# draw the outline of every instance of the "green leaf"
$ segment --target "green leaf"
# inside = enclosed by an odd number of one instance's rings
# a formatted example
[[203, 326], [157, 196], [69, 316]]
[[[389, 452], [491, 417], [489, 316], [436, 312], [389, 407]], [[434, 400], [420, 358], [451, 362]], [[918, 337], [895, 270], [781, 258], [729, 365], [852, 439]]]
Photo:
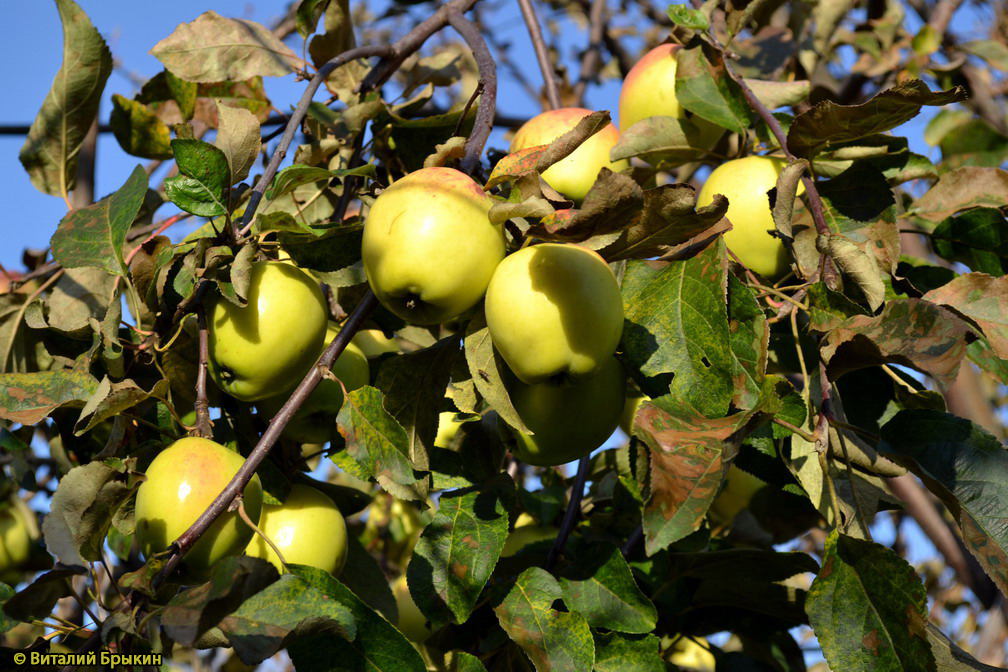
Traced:
[[728, 201], [718, 194], [710, 205], [696, 208], [696, 191], [687, 185], [664, 185], [645, 191], [643, 211], [638, 221], [631, 223], [615, 242], [600, 250], [600, 254], [609, 262], [625, 259], [670, 258], [679, 254], [692, 241], [713, 237], [721, 231], [717, 227], [727, 210]]
[[185, 211], [204, 217], [216, 217], [224, 214], [228, 211], [223, 196], [224, 188], [229, 186], [230, 167], [224, 152], [212, 144], [193, 139], [175, 139], [171, 143], [181, 175], [168, 178], [164, 181], [166, 193], [169, 199]]
[[672, 262], [657, 268], [645, 262], [631, 261], [627, 265], [622, 284], [625, 318], [623, 341], [625, 359], [631, 371], [645, 393], [653, 398], [669, 393], [681, 398], [709, 417], [725, 416], [734, 393], [732, 379], [733, 364], [725, 298], [726, 268], [718, 245], [714, 245], [692, 259]]
[[855, 672], [880, 670], [937, 671], [926, 633], [927, 615], [926, 592], [914, 570], [906, 561], [884, 546], [846, 536], [834, 530], [827, 539], [822, 568], [811, 586], [805, 608], [831, 669]]
[[1008, 513], [1005, 509], [1008, 498], [1008, 455], [999, 441], [983, 428], [965, 419], [931, 410], [908, 410], [899, 412], [882, 427], [879, 450], [900, 460], [924, 481], [928, 488], [942, 499], [960, 527], [964, 543], [1002, 592], [1008, 592]]
[[998, 668], [978, 662], [971, 656], [954, 643], [935, 626], [930, 621], [927, 625], [927, 632], [931, 647], [939, 669], [943, 672], [967, 672], [971, 670], [975, 672], [1003, 672], [1003, 668]]
[[301, 36], [306, 38], [314, 32], [322, 15], [325, 11], [330, 0], [301, 0], [296, 12], [295, 21], [296, 29]]
[[333, 600], [349, 609], [357, 635], [350, 641], [324, 632], [292, 638], [287, 647], [296, 670], [345, 670], [357, 672], [425, 672], [424, 662], [415, 648], [395, 627], [360, 601], [350, 590], [321, 570], [304, 566], [293, 566], [293, 572], [301, 579], [321, 590]]
[[302, 61], [268, 29], [254, 21], [226, 18], [208, 10], [192, 22], [179, 25], [173, 33], [156, 44], [150, 52], [178, 77], [191, 82], [208, 83], [245, 80], [255, 76], [283, 76], [295, 71]]
[[[395, 622], [397, 610], [395, 598], [382, 570], [377, 561], [363, 546], [356, 536], [349, 534], [347, 538], [347, 558], [339, 577], [340, 581], [368, 606], [382, 614], [391, 622]], [[354, 512], [349, 508], [338, 504], [340, 511], [345, 517]], [[360, 491], [352, 488], [344, 488], [360, 495]], [[370, 505], [370, 498], [366, 498], [366, 503]], [[329, 489], [324, 490], [328, 495]]]
[[79, 147], [96, 117], [104, 87], [112, 69], [112, 56], [106, 44], [87, 16], [73, 0], [55, 0], [62, 24], [64, 41], [62, 64], [20, 151], [19, 158], [35, 187], [44, 193], [57, 196], [66, 194], [75, 187]]
[[218, 129], [214, 144], [225, 154], [230, 170], [230, 184], [236, 184], [246, 178], [261, 149], [260, 124], [254, 115], [246, 109], [230, 106], [217, 99]]
[[71, 579], [86, 572], [82, 567], [57, 568], [39, 576], [29, 585], [5, 601], [3, 611], [6, 616], [21, 621], [31, 622], [49, 617], [57, 603], [62, 597], [69, 597], [72, 593]]
[[348, 393], [337, 417], [338, 430], [346, 442], [346, 453], [363, 471], [365, 478], [374, 477], [384, 489], [399, 499], [422, 500], [426, 495], [424, 484], [417, 481], [408, 457], [409, 441], [406, 431], [382, 405], [382, 392], [372, 387], [366, 386]]
[[568, 543], [570, 547], [568, 554], [574, 564], [564, 570], [560, 579], [564, 603], [572, 610], [583, 616], [591, 627], [633, 634], [644, 634], [654, 629], [657, 621], [657, 613], [654, 606], [637, 585], [625, 560], [617, 547], [610, 542], [592, 543], [571, 539]]
[[478, 392], [507, 424], [524, 433], [530, 433], [515, 409], [503, 380], [501, 372], [505, 370], [506, 365], [495, 350], [486, 325], [485, 315], [481, 309], [468, 323], [464, 341], [464, 348], [466, 360], [470, 374]]
[[437, 413], [447, 388], [455, 361], [462, 355], [458, 336], [449, 336], [426, 348], [385, 360], [379, 371], [374, 385], [384, 393], [384, 407], [406, 431], [408, 455], [415, 469], [425, 472], [429, 467], [428, 452], [433, 446], [437, 430]]
[[961, 211], [976, 207], [1000, 209], [1008, 199], [1008, 171], [997, 168], [973, 167], [963, 167], [944, 174], [934, 186], [911, 204], [909, 210], [911, 214], [930, 222], [940, 222]]
[[[214, 565], [210, 581], [178, 593], [159, 613], [159, 620], [166, 633], [175, 641], [190, 647], [205, 633], [220, 623], [221, 619], [257, 596], [262, 591], [277, 581], [277, 571], [272, 565], [260, 559], [247, 556], [227, 556]], [[253, 605], [261, 604], [253, 600]]]
[[796, 105], [807, 98], [811, 89], [811, 84], [809, 80], [778, 81], [745, 78], [745, 82], [750, 88], [758, 100], [771, 111], [783, 107]]
[[165, 160], [172, 158], [170, 129], [148, 106], [140, 102], [126, 98], [115, 93], [112, 97], [113, 108], [110, 117], [112, 130], [121, 148], [129, 154], [143, 158]]
[[787, 142], [789, 150], [800, 158], [812, 159], [816, 154], [829, 145], [853, 140], [893, 129], [916, 116], [923, 106], [940, 106], [963, 100], [967, 94], [961, 86], [941, 92], [931, 92], [925, 83], [919, 80], [907, 80], [878, 94], [866, 102], [855, 105], [841, 105], [828, 100], [819, 102], [809, 110], [798, 115], [794, 120], [788, 132]]
[[770, 332], [766, 318], [752, 290], [732, 274], [728, 274], [728, 310], [733, 377], [734, 396], [732, 403], [735, 407], [745, 409], [753, 408], [757, 404], [761, 394], [767, 365]]
[[641, 120], [622, 132], [619, 139], [610, 152], [610, 159], [614, 161], [636, 157], [657, 166], [664, 162], [675, 164], [696, 160], [705, 156], [709, 152], [704, 147], [703, 132], [691, 119], [671, 116], [653, 116]]
[[809, 325], [811, 329], [822, 332], [830, 331], [837, 327], [847, 319], [856, 316], [867, 316], [868, 312], [861, 306], [853, 302], [842, 293], [832, 290], [824, 282], [818, 282], [808, 287], [807, 296], [809, 300]]
[[0, 374], [0, 418], [25, 425], [33, 425], [49, 415], [53, 410], [65, 405], [82, 406], [94, 393], [99, 384], [89, 373], [65, 370], [50, 371], [20, 374], [16, 373]]
[[965, 353], [965, 335], [968, 330], [965, 324], [947, 309], [919, 299], [897, 299], [888, 302], [877, 317], [857, 316], [847, 319], [829, 333], [821, 350], [831, 380], [835, 380], [845, 372], [884, 363], [893, 363], [907, 366], [932, 376], [943, 389], [948, 389], [955, 380], [960, 363]]
[[945, 305], [957, 313], [967, 318], [980, 327], [996, 355], [1001, 358], [1008, 358], [1008, 276], [994, 277], [981, 273], [969, 273], [957, 277], [940, 288], [929, 291], [923, 298], [933, 303]]
[[725, 443], [748, 419], [741, 413], [726, 418], [708, 419], [669, 395], [642, 404], [635, 417], [633, 432], [648, 448], [650, 463], [649, 495], [646, 501], [642, 520], [646, 551], [650, 555], [687, 536], [699, 528], [720, 486], [724, 467], [722, 459]]
[[9, 616], [3, 611], [2, 607], [15, 593], [14, 588], [4, 583], [0, 583], [0, 633], [6, 633], [18, 625], [20, 621]]
[[683, 108], [707, 120], [737, 133], [744, 133], [754, 118], [739, 86], [728, 74], [721, 54], [704, 42], [696, 39], [689, 48], [681, 49], [677, 54], [675, 97]]
[[660, 655], [660, 640], [653, 634], [642, 636], [630, 636], [615, 632], [602, 634], [594, 633], [595, 655], [594, 672], [665, 672], [666, 666]]
[[1002, 384], [1008, 385], [1008, 360], [996, 356], [986, 339], [981, 338], [967, 346], [967, 355], [972, 362], [991, 375]]
[[958, 216], [949, 217], [938, 224], [931, 235], [932, 247], [938, 255], [948, 260], [961, 262], [973, 270], [995, 276], [1003, 276], [1008, 269], [1008, 222], [999, 210], [991, 208], [974, 208]]
[[99, 560], [102, 556], [103, 543], [111, 525], [113, 515], [123, 503], [127, 501], [139, 486], [139, 481], [134, 479], [127, 469], [110, 467], [101, 462], [95, 461], [74, 468], [60, 479], [58, 487], [50, 505], [50, 509], [43, 522], [42, 529], [48, 551], [65, 565], [81, 565]]
[[220, 621], [219, 627], [241, 660], [248, 665], [255, 665], [272, 656], [295, 639], [315, 634], [324, 634], [334, 639], [352, 641], [357, 633], [352, 608], [334, 598], [338, 589], [334, 590], [335, 580], [328, 576], [302, 574], [284, 574], [278, 580], [245, 600], [237, 610]]
[[667, 13], [672, 22], [687, 29], [702, 31], [707, 29], [710, 24], [707, 16], [700, 10], [691, 8], [687, 5], [683, 4], [670, 4], [667, 8]]
[[987, 62], [993, 67], [1003, 71], [1008, 71], [1008, 46], [996, 40], [985, 39], [983, 40], [975, 40], [964, 43], [962, 48]]
[[533, 662], [538, 672], [590, 672], [594, 661], [594, 642], [588, 625], [584, 618], [576, 613], [556, 611], [551, 605], [562, 596], [561, 587], [553, 577], [543, 569], [534, 567], [524, 571], [499, 606], [494, 608], [501, 626], [514, 641], [519, 644]]
[[79, 436], [89, 431], [101, 422], [122, 412], [150, 398], [166, 398], [170, 383], [163, 379], [155, 383], [149, 392], [144, 390], [132, 380], [113, 382], [105, 376], [83, 409], [74, 429], [75, 435]]
[[122, 187], [93, 205], [73, 210], [62, 219], [50, 242], [53, 258], [66, 268], [91, 267], [100, 268], [113, 275], [126, 275], [127, 271], [123, 257], [123, 245], [128, 231], [142, 206], [148, 188], [148, 177], [143, 167], [138, 165]]
[[508, 534], [508, 517], [506, 500], [514, 497], [514, 485], [509, 476], [504, 474], [476, 489], [446, 493], [440, 499], [439, 508], [433, 520], [424, 530], [415, 548], [407, 570], [407, 581], [420, 609], [432, 621], [432, 629], [436, 629], [450, 620], [462, 624], [469, 618], [487, 581], [496, 565]]

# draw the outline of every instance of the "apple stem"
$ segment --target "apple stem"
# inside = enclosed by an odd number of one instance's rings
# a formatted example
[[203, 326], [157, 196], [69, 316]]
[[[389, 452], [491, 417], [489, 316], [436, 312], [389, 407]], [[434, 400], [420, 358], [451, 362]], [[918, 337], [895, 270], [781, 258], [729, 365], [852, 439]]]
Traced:
[[546, 96], [550, 109], [560, 109], [562, 105], [555, 77], [555, 72], [549, 58], [548, 50], [543, 37], [536, 13], [531, 0], [519, 0], [522, 15], [531, 38], [539, 66], [543, 76]]
[[545, 563], [544, 569], [551, 573], [564, 548], [580, 512], [580, 507], [589, 470], [590, 456], [586, 454], [579, 462], [574, 484], [572, 488], [568, 505], [563, 517], [559, 531]]
[[243, 505], [242, 498], [238, 497], [236, 500], [238, 504], [237, 510], [239, 516], [244, 523], [253, 530], [256, 535], [262, 538], [278, 557], [282, 565], [286, 568], [287, 562], [279, 549], [275, 544], [249, 517], [246, 512]]

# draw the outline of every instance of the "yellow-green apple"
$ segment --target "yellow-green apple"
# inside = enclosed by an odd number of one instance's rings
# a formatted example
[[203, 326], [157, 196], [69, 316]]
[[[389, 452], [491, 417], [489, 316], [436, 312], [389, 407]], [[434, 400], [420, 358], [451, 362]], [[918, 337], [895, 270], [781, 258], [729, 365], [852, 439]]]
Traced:
[[290, 263], [278, 262], [257, 262], [252, 264], [246, 306], [240, 307], [220, 296], [213, 302], [208, 321], [209, 371], [218, 387], [235, 398], [245, 401], [256, 401], [290, 388], [300, 381], [317, 359], [325, 336], [328, 311], [319, 285], [307, 274]]
[[35, 515], [15, 493], [0, 509], [0, 580], [12, 584], [17, 582], [23, 569], [31, 554], [32, 547], [40, 535]]
[[714, 672], [717, 660], [706, 645], [706, 639], [699, 638], [699, 642], [684, 636], [673, 642], [669, 642], [666, 648], [666, 637], [662, 642], [662, 648], [667, 650], [668, 654], [667, 660], [681, 669], [700, 672]]
[[619, 102], [619, 123], [625, 131], [641, 120], [655, 116], [669, 116], [688, 120], [694, 124], [699, 132], [697, 146], [704, 149], [711, 149], [724, 132], [723, 128], [689, 112], [679, 104], [675, 91], [677, 64], [677, 54], [681, 46], [665, 43], [654, 48], [646, 54], [631, 68], [622, 85]]
[[[630, 166], [626, 159], [613, 162], [609, 159], [610, 151], [619, 139], [620, 135], [616, 125], [610, 124], [587, 139], [573, 152], [563, 159], [547, 168], [542, 174], [543, 179], [554, 189], [575, 202], [581, 202], [596, 179], [600, 170], [605, 167], [615, 172], [622, 172]], [[572, 129], [586, 116], [593, 112], [587, 109], [570, 107], [546, 111], [532, 118], [520, 127], [511, 142], [510, 149], [512, 153], [532, 147], [547, 145]]]
[[[293, 484], [285, 502], [279, 505], [264, 504], [258, 527], [277, 547], [287, 563], [309, 565], [337, 575], [341, 572], [347, 556], [347, 533], [344, 518], [332, 499], [315, 488], [302, 484]], [[246, 554], [269, 561], [281, 572], [285, 570], [278, 556], [262, 537], [256, 534], [246, 548]]]
[[413, 172], [394, 183], [376, 198], [367, 216], [362, 241], [362, 258], [369, 284], [380, 302], [393, 313], [413, 324], [438, 324], [457, 317], [480, 301], [497, 265], [504, 258], [505, 244], [502, 226], [491, 223], [488, 214], [494, 201], [477, 183], [460, 171], [443, 167], [430, 167]]
[[548, 380], [589, 375], [612, 356], [620, 340], [624, 317], [619, 285], [612, 271], [601, 257], [593, 251], [576, 245], [548, 243], [524, 248], [506, 258], [498, 267], [488, 287], [485, 308], [487, 325], [494, 345], [515, 375], [528, 385]]
[[[136, 499], [136, 536], [146, 559], [164, 550], [188, 528], [222, 491], [245, 462], [242, 456], [209, 439], [188, 437], [173, 442], [156, 456], [145, 472], [146, 479], [139, 488]], [[183, 575], [205, 581], [213, 564], [225, 556], [241, 554], [254, 532], [234, 511], [221, 514], [182, 559]], [[243, 491], [243, 507], [250, 520], [258, 524], [262, 506], [262, 490], [258, 475], [254, 475]]]
[[559, 532], [556, 528], [537, 524], [534, 518], [527, 513], [523, 512], [517, 518], [514, 529], [508, 536], [501, 552], [501, 557], [509, 557], [514, 555], [527, 545], [541, 541], [554, 539]]
[[785, 164], [784, 160], [773, 157], [751, 155], [747, 157], [728, 161], [715, 168], [707, 179], [697, 197], [697, 206], [708, 205], [713, 201], [715, 194], [722, 194], [728, 199], [729, 205], [726, 215], [733, 228], [724, 235], [725, 243], [743, 265], [771, 280], [777, 280], [788, 271], [788, 258], [783, 242], [774, 234], [775, 226], [767, 192], [775, 187], [780, 172]]
[[418, 644], [427, 640], [433, 632], [428, 625], [428, 621], [416, 605], [409, 591], [405, 572], [392, 583], [392, 591], [396, 600], [398, 615], [397, 628], [410, 640]]
[[754, 494], [768, 484], [764, 481], [732, 464], [728, 469], [725, 486], [710, 506], [709, 511], [712, 521], [719, 525], [730, 524], [739, 513], [748, 506]]
[[580, 379], [561, 382], [547, 381], [531, 385], [513, 379], [508, 386], [511, 400], [519, 416], [532, 435], [516, 432], [515, 456], [524, 462], [539, 466], [555, 466], [579, 459], [604, 443], [616, 429], [625, 403], [626, 381], [624, 368], [616, 358], [610, 356], [596, 372]]
[[638, 389], [628, 390], [624, 408], [620, 420], [619, 426], [628, 436], [632, 435], [634, 420], [641, 404], [645, 401], [650, 401], [650, 398]]
[[[344, 400], [343, 387], [335, 380], [323, 378], [288, 423], [283, 433], [286, 438], [303, 443], [324, 443], [330, 439], [331, 429]], [[348, 393], [369, 383], [369, 366], [364, 352], [351, 341], [335, 362], [331, 370], [332, 374], [345, 385]], [[272, 418], [289, 398], [291, 390], [283, 394], [267, 398], [256, 404], [266, 418]], [[330, 323], [319, 356], [331, 340], [338, 334], [340, 327], [335, 323]]]
[[352, 341], [365, 355], [369, 359], [373, 359], [387, 353], [400, 353], [400, 348], [397, 342], [393, 339], [386, 337], [382, 331], [378, 329], [362, 329], [355, 334]]
[[448, 449], [462, 424], [458, 419], [458, 414], [453, 412], [448, 411], [439, 413], [439, 417], [437, 431], [434, 442], [434, 446], [439, 448]]

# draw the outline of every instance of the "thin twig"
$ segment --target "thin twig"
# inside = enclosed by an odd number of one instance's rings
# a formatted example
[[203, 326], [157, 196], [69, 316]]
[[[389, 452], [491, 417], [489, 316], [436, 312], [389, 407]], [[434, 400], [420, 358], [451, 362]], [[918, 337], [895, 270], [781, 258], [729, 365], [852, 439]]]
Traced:
[[560, 526], [559, 532], [549, 553], [544, 568], [547, 572], [551, 572], [564, 548], [578, 517], [588, 475], [590, 462], [590, 456], [584, 456], [579, 462], [574, 484], [571, 491], [569, 502]]
[[245, 510], [242, 498], [239, 497], [237, 509], [239, 516], [244, 523], [253, 530], [256, 535], [263, 539], [270, 548], [278, 557], [282, 566], [286, 567], [287, 563], [282, 553], [272, 540], [252, 521]]
[[247, 235], [252, 226], [252, 219], [265, 192], [276, 174], [280, 164], [286, 156], [287, 151], [311, 103], [315, 93], [331, 72], [337, 68], [356, 59], [377, 56], [390, 57], [397, 53], [394, 45], [374, 45], [353, 48], [343, 52], [320, 67], [309, 83], [297, 106], [290, 116], [283, 135], [264, 172], [253, 188], [240, 223], [239, 237]]
[[199, 360], [195, 390], [196, 394], [195, 408], [196, 422], [192, 433], [196, 436], [208, 439], [212, 438], [212, 425], [209, 415], [209, 403], [207, 397], [207, 391], [206, 382], [209, 357], [208, 350], [208, 333], [204, 306], [199, 305], [196, 312], [198, 321], [199, 345]]
[[457, 12], [451, 12], [448, 16], [449, 23], [463, 37], [475, 56], [483, 86], [483, 91], [480, 100], [473, 129], [465, 145], [465, 154], [460, 167], [465, 172], [471, 175], [479, 163], [483, 150], [492, 130], [496, 106], [497, 81], [496, 66], [485, 41], [476, 25]]
[[596, 81], [601, 60], [600, 54], [604, 37], [607, 0], [592, 0], [589, 15], [589, 30], [588, 43], [583, 53], [580, 65], [580, 74], [577, 82], [574, 87], [574, 95], [579, 104], [583, 104], [584, 96], [589, 81]]
[[328, 371], [363, 323], [377, 307], [377, 299], [369, 289], [339, 332], [325, 350], [317, 364], [313, 366], [282, 407], [272, 419], [268, 427], [241, 467], [229, 483], [210, 505], [172, 545], [173, 552], [160, 572], [152, 582], [156, 586], [160, 585], [174, 570], [183, 556], [209, 527], [231, 504], [248, 483], [288, 423], [323, 377], [323, 371]]
[[643, 530], [642, 525], [638, 525], [631, 534], [621, 549], [621, 554], [625, 557], [629, 556], [635, 548], [643, 539]]
[[535, 11], [531, 0], [519, 0], [522, 15], [531, 38], [538, 63], [543, 76], [547, 101], [552, 109], [560, 109], [562, 105], [556, 81], [554, 68], [550, 61], [548, 52]]

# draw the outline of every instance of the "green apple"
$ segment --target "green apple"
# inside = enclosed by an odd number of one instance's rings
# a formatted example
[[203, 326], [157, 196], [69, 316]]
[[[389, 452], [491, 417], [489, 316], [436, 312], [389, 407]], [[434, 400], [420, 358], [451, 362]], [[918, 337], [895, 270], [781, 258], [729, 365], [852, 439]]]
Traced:
[[774, 234], [776, 230], [767, 192], [775, 187], [780, 172], [786, 163], [780, 158], [753, 155], [728, 161], [713, 170], [697, 196], [697, 206], [708, 205], [713, 201], [715, 194], [722, 194], [728, 199], [729, 205], [726, 216], [734, 228], [724, 234], [725, 244], [738, 258], [741, 263], [753, 271], [771, 280], [780, 279], [789, 269], [788, 257], [783, 242]]
[[632, 435], [635, 417], [641, 405], [645, 401], [650, 401], [650, 397], [635, 388], [634, 390], [628, 392], [624, 408], [620, 419], [619, 426], [628, 436]]
[[559, 531], [553, 527], [538, 525], [533, 517], [523, 511], [516, 521], [514, 529], [508, 536], [501, 552], [501, 557], [509, 557], [514, 555], [527, 545], [541, 541], [554, 539]]
[[439, 413], [439, 418], [436, 436], [433, 445], [438, 448], [448, 449], [462, 424], [464, 424], [457, 419], [459, 414], [450, 411]]
[[387, 353], [396, 354], [400, 353], [400, 348], [397, 342], [393, 339], [386, 337], [382, 331], [378, 329], [362, 329], [355, 334], [352, 341], [365, 355], [369, 359], [373, 359]]
[[15, 493], [0, 509], [0, 579], [12, 585], [18, 582], [22, 570], [29, 559], [34, 543], [40, 537], [35, 515]]
[[524, 462], [539, 466], [555, 466], [579, 459], [604, 443], [617, 428], [625, 404], [626, 382], [624, 368], [616, 358], [610, 356], [595, 373], [576, 381], [556, 382], [550, 381], [529, 385], [513, 379], [508, 386], [511, 400], [520, 418], [533, 435], [513, 431], [517, 440], [513, 455]]
[[[339, 381], [323, 378], [288, 423], [283, 432], [284, 437], [303, 443], [324, 443], [329, 441], [332, 427], [344, 400], [343, 390]], [[369, 368], [367, 359], [363, 351], [351, 341], [335, 362], [331, 370], [332, 374], [345, 385], [348, 393], [369, 383]], [[291, 390], [286, 393], [265, 399], [256, 404], [265, 417], [272, 418], [289, 398]], [[328, 344], [339, 333], [340, 327], [335, 323], [330, 323], [319, 356]]]
[[433, 633], [428, 624], [428, 620], [419, 609], [410, 594], [405, 572], [392, 583], [392, 591], [396, 600], [398, 615], [397, 628], [410, 640], [418, 644], [427, 640]]
[[677, 64], [676, 58], [681, 46], [665, 43], [654, 48], [646, 54], [631, 68], [622, 85], [619, 102], [619, 121], [624, 131], [643, 119], [655, 116], [670, 116], [691, 121], [699, 131], [698, 146], [704, 149], [711, 149], [725, 132], [723, 128], [689, 112], [679, 104], [675, 91]]
[[[681, 669], [702, 672], [714, 672], [717, 660], [706, 645], [706, 640], [699, 638], [699, 642], [684, 636], [679, 638], [674, 642], [668, 642], [668, 649], [669, 656], [667, 660]], [[662, 639], [662, 649], [666, 648], [666, 638]]]
[[715, 499], [708, 510], [713, 522], [718, 525], [730, 524], [740, 512], [747, 507], [755, 493], [767, 485], [764, 481], [732, 464], [728, 469], [725, 486]]
[[[341, 572], [347, 556], [347, 533], [344, 519], [336, 505], [327, 495], [307, 485], [294, 484], [282, 505], [264, 505], [258, 527], [277, 547], [287, 563], [309, 565], [337, 575]], [[281, 573], [285, 570], [279, 558], [262, 537], [256, 534], [246, 548], [246, 554], [270, 561]]]
[[624, 321], [623, 305], [618, 282], [605, 261], [594, 251], [576, 245], [548, 243], [527, 247], [507, 257], [498, 267], [488, 288], [485, 305], [486, 319], [493, 344], [516, 376], [529, 385], [547, 380], [589, 375], [612, 356], [620, 340]]
[[[188, 437], [174, 442], [159, 453], [146, 470], [146, 478], [137, 492], [135, 512], [137, 538], [144, 556], [149, 559], [153, 554], [163, 551], [188, 528], [222, 491], [245, 462], [242, 456], [209, 439]], [[198, 580], [206, 580], [213, 564], [225, 556], [240, 554], [253, 535], [253, 530], [240, 519], [238, 511], [221, 514], [182, 559], [183, 573]], [[256, 474], [243, 490], [243, 507], [250, 520], [259, 524], [263, 496], [259, 478]]]
[[[615, 125], [610, 124], [591, 136], [573, 152], [541, 173], [543, 179], [555, 190], [576, 202], [581, 202], [593, 184], [602, 168], [608, 168], [615, 172], [622, 172], [630, 166], [627, 160], [612, 162], [609, 158], [610, 151], [621, 135]], [[584, 108], [561, 108], [544, 112], [532, 118], [520, 127], [511, 142], [510, 149], [512, 153], [532, 147], [547, 145], [571, 130], [592, 111]]]
[[319, 285], [307, 274], [290, 263], [276, 262], [257, 262], [252, 264], [246, 306], [240, 307], [220, 296], [214, 301], [208, 315], [209, 372], [217, 385], [228, 394], [243, 401], [257, 401], [291, 388], [302, 379], [317, 359], [324, 340], [327, 322], [327, 307]]
[[415, 171], [394, 183], [376, 198], [367, 216], [362, 241], [362, 258], [369, 284], [380, 302], [393, 313], [413, 324], [438, 324], [457, 317], [480, 301], [497, 265], [504, 258], [505, 244], [502, 226], [491, 223], [488, 213], [494, 202], [470, 176], [452, 168], [432, 167]]

